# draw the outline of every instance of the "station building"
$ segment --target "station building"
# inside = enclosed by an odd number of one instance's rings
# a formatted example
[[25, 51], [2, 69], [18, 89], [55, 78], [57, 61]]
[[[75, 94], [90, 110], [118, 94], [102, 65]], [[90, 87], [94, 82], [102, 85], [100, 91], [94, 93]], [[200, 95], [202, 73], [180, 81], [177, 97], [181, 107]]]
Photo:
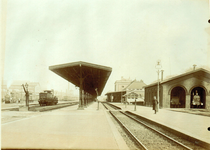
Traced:
[[129, 103], [134, 103], [135, 101], [139, 104], [143, 105], [144, 103], [144, 95], [145, 91], [144, 90], [144, 86], [146, 86], [146, 85], [143, 81], [143, 80], [138, 81], [136, 80], [132, 81], [126, 88], [125, 86], [126, 94], [123, 95], [123, 100]]
[[116, 80], [114, 84], [115, 84], [114, 87], [115, 91], [112, 91], [105, 94], [107, 97], [107, 101], [110, 102], [122, 102], [122, 97], [125, 93], [126, 95], [126, 90], [123, 89], [128, 86], [132, 81], [129, 77], [129, 79], [123, 78], [123, 77], [122, 75], [121, 80]]
[[[210, 71], [206, 70], [202, 68], [200, 68], [174, 77], [160, 81], [159, 84], [159, 96], [160, 94], [159, 104], [160, 108], [193, 108], [206, 109], [210, 109]], [[157, 96], [157, 92], [158, 82], [145, 86], [145, 105], [148, 106], [152, 106], [153, 96]], [[196, 105], [195, 100], [199, 101]]]
[[115, 83], [115, 91], [106, 93], [108, 103], [109, 102], [126, 102], [131, 103], [135, 101], [136, 98], [136, 101], [141, 101], [141, 103], [144, 103], [144, 88], [142, 88], [146, 85], [141, 79], [140, 81], [134, 80], [133, 81], [129, 79], [124, 79], [122, 76], [121, 80], [117, 80]]
[[125, 88], [126, 87], [133, 81], [129, 78], [127, 79], [122, 76], [121, 79], [122, 80], [116, 80], [115, 83], [115, 91], [123, 91]]

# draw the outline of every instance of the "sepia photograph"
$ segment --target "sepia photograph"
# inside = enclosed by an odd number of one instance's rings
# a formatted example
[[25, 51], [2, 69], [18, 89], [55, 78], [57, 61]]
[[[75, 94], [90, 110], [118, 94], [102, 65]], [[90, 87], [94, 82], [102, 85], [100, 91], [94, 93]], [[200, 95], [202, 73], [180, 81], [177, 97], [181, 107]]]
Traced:
[[16, 149], [31, 150], [186, 150], [210, 150], [210, 4], [209, 0], [65, 0], [0, 0], [1, 29], [0, 33], [1, 61], [1, 140], [0, 144], [2, 150]]

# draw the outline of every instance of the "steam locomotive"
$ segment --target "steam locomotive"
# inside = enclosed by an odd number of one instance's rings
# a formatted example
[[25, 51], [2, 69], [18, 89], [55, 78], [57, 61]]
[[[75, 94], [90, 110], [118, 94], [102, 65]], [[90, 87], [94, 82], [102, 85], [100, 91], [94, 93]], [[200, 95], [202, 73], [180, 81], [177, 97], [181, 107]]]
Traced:
[[11, 103], [11, 98], [9, 94], [6, 94], [5, 99], [5, 103]]
[[43, 92], [39, 93], [39, 101], [38, 101], [40, 105], [40, 106], [47, 105], [56, 105], [58, 102], [58, 98], [55, 96], [54, 95], [51, 90], [46, 90]]

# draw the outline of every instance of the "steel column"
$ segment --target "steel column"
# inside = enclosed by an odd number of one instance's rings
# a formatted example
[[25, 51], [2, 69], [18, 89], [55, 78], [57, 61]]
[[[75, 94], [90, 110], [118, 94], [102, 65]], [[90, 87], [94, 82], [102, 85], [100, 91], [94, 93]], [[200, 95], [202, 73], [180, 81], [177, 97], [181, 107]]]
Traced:
[[83, 101], [83, 95], [82, 97], [83, 93], [82, 90], [83, 92], [83, 84], [82, 71], [82, 67], [80, 63], [80, 73], [79, 80], [80, 84], [79, 95], [79, 105], [78, 110], [84, 110], [83, 103], [84, 99]]

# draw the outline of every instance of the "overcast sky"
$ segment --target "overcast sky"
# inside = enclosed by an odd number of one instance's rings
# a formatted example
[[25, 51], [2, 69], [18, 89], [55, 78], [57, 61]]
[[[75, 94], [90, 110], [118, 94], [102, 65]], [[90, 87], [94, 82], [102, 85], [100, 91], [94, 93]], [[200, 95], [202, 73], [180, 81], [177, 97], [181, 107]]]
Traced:
[[[7, 0], [7, 7], [3, 6], [6, 10], [5, 33], [5, 44], [3, 64], [3, 79], [8, 81], [19, 80], [29, 80], [32, 82], [39, 82], [44, 89], [52, 89], [65, 91], [68, 87], [68, 82], [64, 79], [49, 70], [49, 66], [79, 61], [83, 61], [96, 64], [107, 66], [112, 68], [112, 72], [102, 94], [114, 90], [114, 82], [121, 79], [121, 76], [132, 79], [143, 80], [147, 85], [157, 79], [157, 75], [155, 67], [158, 59], [161, 60], [164, 77], [169, 75], [180, 74], [184, 72], [195, 64], [199, 67], [205, 66], [210, 67], [210, 24], [207, 22], [210, 17], [208, 0], [123, 0]], [[72, 84], [71, 89], [75, 89]]]

